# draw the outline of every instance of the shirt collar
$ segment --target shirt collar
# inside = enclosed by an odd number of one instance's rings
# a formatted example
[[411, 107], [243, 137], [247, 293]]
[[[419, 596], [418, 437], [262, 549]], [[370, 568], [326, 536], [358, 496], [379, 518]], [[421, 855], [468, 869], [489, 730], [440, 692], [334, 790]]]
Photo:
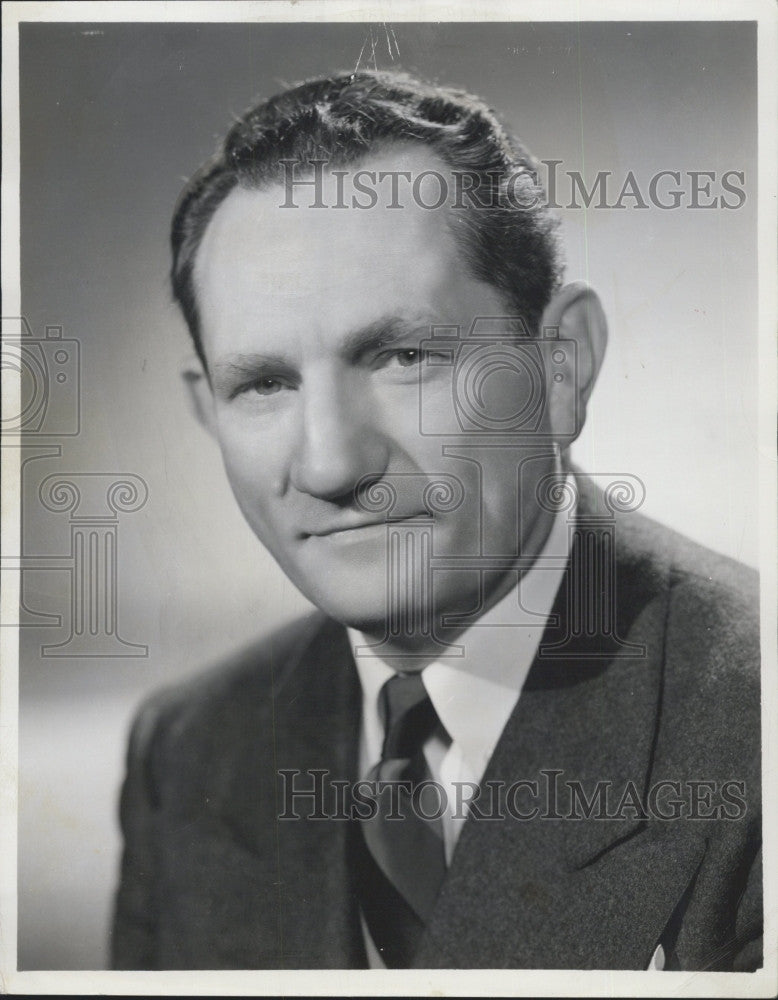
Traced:
[[[439, 657], [423, 668], [422, 679], [439, 718], [476, 781], [480, 779], [513, 710], [538, 649], [556, 594], [561, 584], [569, 554], [568, 522], [575, 512], [566, 510], [557, 513], [547, 540], [535, 563], [514, 588], [456, 640], [464, 655]], [[363, 692], [363, 751], [371, 762], [378, 761], [383, 733], [377, 709], [378, 694], [382, 686], [395, 672], [390, 664], [376, 656], [364, 655], [364, 647], [371, 642], [356, 629], [347, 629], [353, 648], [362, 647], [355, 660]]]

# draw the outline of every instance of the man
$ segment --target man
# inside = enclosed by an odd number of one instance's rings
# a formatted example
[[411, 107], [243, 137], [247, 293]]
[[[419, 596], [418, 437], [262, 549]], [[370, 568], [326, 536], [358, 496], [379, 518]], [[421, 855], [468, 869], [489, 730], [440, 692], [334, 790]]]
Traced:
[[218, 440], [236, 500], [258, 538], [321, 613], [281, 631], [205, 676], [151, 699], [134, 725], [122, 802], [125, 848], [113, 940], [115, 965], [124, 968], [466, 967], [752, 969], [761, 963], [758, 640], [753, 574], [636, 515], [641, 484], [633, 477], [611, 477], [602, 490], [568, 464], [568, 447], [580, 432], [605, 349], [606, 321], [595, 293], [582, 284], [562, 285], [560, 247], [531, 159], [479, 100], [398, 74], [360, 72], [307, 83], [255, 107], [234, 125], [219, 154], [188, 183], [173, 223], [173, 283], [201, 363], [185, 373], [199, 418]]

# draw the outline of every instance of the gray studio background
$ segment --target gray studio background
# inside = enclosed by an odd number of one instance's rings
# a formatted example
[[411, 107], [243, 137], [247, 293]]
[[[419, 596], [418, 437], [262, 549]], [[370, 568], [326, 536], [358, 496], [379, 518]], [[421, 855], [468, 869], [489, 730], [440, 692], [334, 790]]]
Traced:
[[111, 901], [120, 844], [116, 808], [127, 730], [136, 705], [152, 689], [190, 673], [307, 606], [246, 528], [228, 491], [215, 447], [191, 420], [176, 372], [189, 344], [168, 290], [168, 223], [183, 180], [211, 152], [234, 112], [289, 82], [335, 69], [393, 64], [476, 91], [492, 104], [540, 158], [563, 160], [560, 170], [612, 171], [618, 188], [630, 168], [644, 184], [658, 170], [745, 170], [747, 201], [739, 210], [564, 210], [570, 278], [586, 278], [599, 290], [609, 317], [612, 342], [577, 459], [589, 471], [636, 473], [647, 484], [646, 512], [718, 550], [756, 566], [757, 287], [756, 282], [756, 31], [752, 24], [392, 25], [400, 57], [379, 25], [22, 24], [20, 45], [22, 149], [22, 288], [24, 312], [37, 336], [53, 323], [81, 347], [81, 431], [60, 441], [62, 456], [37, 459], [26, 466], [24, 540], [26, 553], [52, 557], [69, 551], [68, 515], [42, 509], [38, 486], [51, 473], [96, 472], [139, 475], [149, 487], [146, 505], [118, 519], [118, 606], [121, 637], [148, 646], [146, 658], [41, 656], [41, 646], [68, 636], [71, 574], [48, 567], [24, 573], [25, 602], [30, 609], [63, 616], [62, 628], [23, 628], [20, 673], [19, 963], [23, 969], [104, 968]]

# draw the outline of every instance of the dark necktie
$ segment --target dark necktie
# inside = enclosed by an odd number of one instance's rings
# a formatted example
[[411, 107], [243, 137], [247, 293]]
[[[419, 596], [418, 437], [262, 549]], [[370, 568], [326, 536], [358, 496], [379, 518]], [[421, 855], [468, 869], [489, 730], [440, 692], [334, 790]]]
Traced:
[[[395, 968], [409, 967], [433, 907], [446, 871], [442, 821], [424, 818], [435, 815], [439, 800], [433, 787], [419, 787], [422, 782], [431, 782], [431, 776], [423, 752], [423, 745], [438, 724], [438, 719], [419, 673], [396, 675], [386, 682], [379, 695], [379, 710], [384, 726], [385, 737], [380, 762], [368, 773], [367, 780], [377, 782], [376, 816], [359, 821], [363, 839], [358, 852], [358, 890], [361, 908], [374, 942], [386, 965]], [[392, 789], [381, 783], [392, 783]]]

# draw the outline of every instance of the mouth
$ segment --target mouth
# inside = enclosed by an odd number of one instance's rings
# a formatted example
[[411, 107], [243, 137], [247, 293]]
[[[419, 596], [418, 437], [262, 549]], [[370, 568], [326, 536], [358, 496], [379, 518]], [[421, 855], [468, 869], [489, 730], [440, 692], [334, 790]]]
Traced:
[[359, 521], [348, 523], [339, 523], [325, 526], [313, 530], [300, 532], [298, 537], [302, 540], [313, 538], [327, 538], [335, 540], [348, 537], [355, 537], [362, 533], [373, 533], [380, 529], [385, 529], [389, 526], [406, 523], [412, 521], [417, 522], [421, 520], [428, 521], [431, 516], [428, 511], [418, 513], [399, 518], [383, 518], [379, 520]]

